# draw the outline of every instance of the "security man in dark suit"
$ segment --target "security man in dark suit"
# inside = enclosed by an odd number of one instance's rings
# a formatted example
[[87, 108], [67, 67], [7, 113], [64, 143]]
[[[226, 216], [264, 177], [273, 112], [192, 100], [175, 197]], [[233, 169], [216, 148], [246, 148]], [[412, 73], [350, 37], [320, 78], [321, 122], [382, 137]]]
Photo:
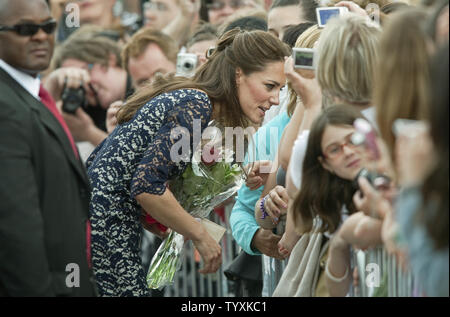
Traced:
[[88, 220], [89, 182], [72, 137], [53, 100], [40, 83], [38, 73], [48, 68], [53, 53], [55, 24], [45, 0], [0, 0], [0, 281], [0, 296], [95, 296], [93, 276], [89, 262], [89, 224]]

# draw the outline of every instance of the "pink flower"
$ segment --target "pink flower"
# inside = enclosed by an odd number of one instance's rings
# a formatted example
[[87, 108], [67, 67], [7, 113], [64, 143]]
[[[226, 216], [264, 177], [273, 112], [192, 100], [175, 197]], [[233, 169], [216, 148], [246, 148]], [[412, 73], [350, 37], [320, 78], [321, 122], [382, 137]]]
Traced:
[[213, 146], [207, 145], [205, 145], [202, 152], [201, 160], [204, 165], [209, 166], [213, 165], [219, 161], [221, 154], [221, 153], [220, 149], [217, 149]]

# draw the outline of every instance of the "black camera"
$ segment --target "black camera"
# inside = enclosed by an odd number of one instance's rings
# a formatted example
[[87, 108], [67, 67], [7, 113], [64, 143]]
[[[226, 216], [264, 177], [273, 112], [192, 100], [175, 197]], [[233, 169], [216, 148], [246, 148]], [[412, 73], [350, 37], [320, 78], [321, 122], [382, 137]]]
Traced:
[[388, 189], [390, 185], [391, 181], [391, 180], [388, 176], [372, 171], [366, 170], [368, 169], [363, 168], [358, 174], [355, 178], [353, 182], [355, 188], [359, 190], [358, 178], [362, 177], [366, 178], [371, 185], [377, 190]]
[[81, 86], [78, 88], [73, 88], [65, 87], [63, 91], [62, 96], [61, 98], [63, 102], [63, 106], [62, 107], [63, 111], [67, 113], [74, 114], [79, 107], [84, 107], [86, 101], [85, 97], [86, 93], [84, 88]]

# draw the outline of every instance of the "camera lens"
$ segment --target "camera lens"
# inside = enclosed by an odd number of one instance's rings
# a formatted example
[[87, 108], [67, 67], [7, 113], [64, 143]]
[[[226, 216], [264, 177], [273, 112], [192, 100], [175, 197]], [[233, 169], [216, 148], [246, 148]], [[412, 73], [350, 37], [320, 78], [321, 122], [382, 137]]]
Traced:
[[188, 61], [184, 63], [183, 67], [186, 71], [190, 71], [193, 70], [194, 64], [192, 62]]

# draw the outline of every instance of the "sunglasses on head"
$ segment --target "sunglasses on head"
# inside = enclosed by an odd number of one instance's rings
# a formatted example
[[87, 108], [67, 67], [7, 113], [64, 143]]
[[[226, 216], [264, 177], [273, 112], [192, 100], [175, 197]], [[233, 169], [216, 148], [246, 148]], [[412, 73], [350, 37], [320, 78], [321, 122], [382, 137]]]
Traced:
[[33, 36], [38, 33], [39, 29], [41, 29], [47, 34], [52, 34], [56, 29], [57, 23], [55, 20], [51, 20], [40, 24], [24, 23], [11, 26], [0, 26], [0, 31], [12, 31], [17, 33], [18, 35], [23, 36]]

